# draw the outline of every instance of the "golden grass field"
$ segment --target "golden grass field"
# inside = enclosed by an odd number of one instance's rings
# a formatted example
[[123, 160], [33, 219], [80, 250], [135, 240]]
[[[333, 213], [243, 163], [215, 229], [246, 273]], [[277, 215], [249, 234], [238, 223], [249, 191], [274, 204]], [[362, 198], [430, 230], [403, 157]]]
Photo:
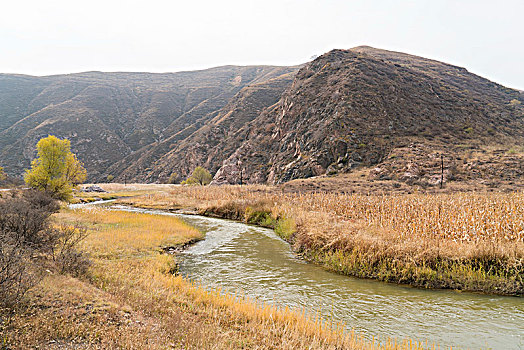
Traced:
[[135, 349], [418, 349], [422, 346], [408, 340], [403, 342], [389, 341], [381, 345], [365, 340], [358, 335], [345, 331], [343, 325], [322, 323], [318, 315], [311, 315], [271, 306], [196, 285], [174, 274], [176, 263], [173, 256], [161, 252], [161, 247], [180, 245], [202, 237], [201, 233], [173, 217], [85, 208], [87, 209], [64, 209], [54, 217], [55, 222], [63, 225], [80, 224], [88, 228], [89, 236], [82, 243], [83, 250], [89, 253], [94, 263], [88, 276], [79, 279], [49, 272], [41, 284], [29, 292], [27, 308], [11, 320], [5, 341], [17, 348], [35, 348], [58, 349], [68, 348]]
[[[472, 193], [370, 195], [331, 193], [284, 193], [275, 188], [264, 186], [193, 187], [179, 186], [164, 191], [120, 200], [121, 202], [137, 206], [169, 210], [190, 208], [202, 214], [240, 220], [272, 227], [294, 246], [295, 251], [306, 259], [343, 274], [409, 284], [426, 288], [448, 288], [501, 294], [520, 295], [524, 294], [524, 195], [520, 193]], [[288, 229], [282, 230], [284, 224]]]
[[[93, 262], [89, 275], [79, 279], [50, 272], [37, 287], [30, 291], [26, 310], [12, 319], [3, 340], [23, 348], [33, 348], [226, 349], [416, 349], [428, 347], [408, 340], [400, 343], [393, 341], [377, 344], [345, 330], [342, 325], [322, 323], [318, 315], [277, 308], [194, 284], [175, 274], [177, 268], [174, 256], [163, 253], [163, 248], [180, 246], [202, 238], [202, 234], [173, 217], [94, 209], [63, 209], [53, 219], [60, 225], [82, 224], [90, 234], [82, 243], [82, 249], [90, 255]], [[216, 187], [112, 184], [103, 186], [109, 191], [104, 198], [120, 197], [117, 202], [140, 207], [197, 212], [201, 214], [238, 220], [274, 228], [275, 232], [292, 244], [295, 252], [307, 260], [343, 274], [408, 284], [425, 288], [449, 288], [503, 294], [522, 295], [524, 251], [524, 196], [520, 193], [465, 193], [370, 195], [323, 193], [285, 193], [278, 188], [263, 186], [232, 186]]]

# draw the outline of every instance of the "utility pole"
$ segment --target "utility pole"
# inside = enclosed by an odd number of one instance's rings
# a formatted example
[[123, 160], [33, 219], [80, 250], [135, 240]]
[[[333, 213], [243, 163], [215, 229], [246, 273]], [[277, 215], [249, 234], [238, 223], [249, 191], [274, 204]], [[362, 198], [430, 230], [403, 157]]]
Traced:
[[243, 162], [240, 160], [238, 160], [237, 165], [239, 167], [240, 171], [240, 186], [244, 185], [243, 184], [243, 170], [242, 166]]
[[124, 186], [126, 186], [126, 175], [124, 175]]
[[443, 186], [443, 182], [444, 168], [444, 164], [443, 155], [441, 152], [441, 178], [440, 187], [442, 190]]
[[243, 182], [243, 170], [241, 167], [240, 172], [240, 186], [242, 186]]

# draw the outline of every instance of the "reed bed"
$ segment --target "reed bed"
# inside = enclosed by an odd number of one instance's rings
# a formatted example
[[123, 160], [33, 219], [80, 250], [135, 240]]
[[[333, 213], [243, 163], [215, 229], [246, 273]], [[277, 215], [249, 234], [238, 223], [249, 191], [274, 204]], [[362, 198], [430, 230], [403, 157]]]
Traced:
[[293, 201], [300, 204], [302, 209], [316, 210], [331, 213], [342, 219], [363, 221], [367, 226], [374, 226], [394, 231], [404, 237], [435, 237], [457, 241], [463, 241], [524, 242], [524, 197], [523, 193], [499, 194], [490, 193], [482, 194], [467, 193], [439, 194], [430, 195], [426, 194], [383, 196], [366, 196], [350, 194], [338, 194], [320, 193], [322, 194], [298, 195], [286, 196], [283, 201]]
[[200, 205], [219, 205], [225, 202], [244, 200], [249, 202], [260, 201], [271, 202], [281, 205], [290, 205], [304, 212], [323, 212], [335, 215], [337, 219], [350, 220], [357, 220], [369, 226], [375, 226], [398, 232], [401, 236], [436, 237], [458, 241], [479, 241], [484, 240], [495, 241], [524, 242], [524, 193], [486, 193], [482, 194], [470, 193], [386, 195], [367, 195], [336, 193], [283, 193], [261, 186], [195, 187], [177, 187], [168, 193], [152, 195], [148, 198], [153, 202], [170, 199], [176, 204], [178, 199], [193, 200]]
[[290, 206], [297, 212], [313, 213], [318, 212], [332, 214], [335, 219], [356, 222], [365, 226], [379, 228], [394, 232], [402, 237], [428, 237], [463, 242], [491, 241], [496, 242], [524, 242], [524, 193], [486, 193], [482, 194], [468, 193], [437, 194], [383, 195], [369, 195], [326, 193], [285, 194], [263, 186], [250, 186], [204, 187], [194, 186], [173, 188], [168, 192], [152, 194], [134, 199], [131, 203], [144, 206], [169, 207], [192, 206], [198, 208], [213, 206], [221, 206], [235, 202], [258, 203], [262, 202], [284, 207]]
[[284, 193], [273, 187], [261, 186], [195, 187], [175, 187], [167, 191], [123, 201], [133, 205], [167, 209], [192, 208], [202, 214], [240, 220], [273, 228], [285, 239], [291, 243], [298, 254], [331, 270], [345, 274], [413, 285], [428, 288], [447, 288], [503, 294], [520, 295], [524, 294], [524, 195], [520, 193], [479, 193], [366, 195], [339, 193]]

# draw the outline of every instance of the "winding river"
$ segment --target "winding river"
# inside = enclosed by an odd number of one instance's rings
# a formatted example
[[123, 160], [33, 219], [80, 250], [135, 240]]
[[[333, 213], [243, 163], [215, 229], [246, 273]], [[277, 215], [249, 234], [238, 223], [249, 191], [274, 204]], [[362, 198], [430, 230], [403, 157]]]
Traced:
[[279, 305], [321, 312], [323, 316], [342, 322], [364, 335], [397, 338], [409, 338], [438, 345], [442, 348], [448, 347], [470, 349], [524, 349], [524, 302], [523, 298], [495, 296], [440, 290], [425, 290], [338, 275], [296, 258], [287, 243], [277, 237], [271, 230], [226, 220], [198, 216], [166, 213], [161, 211], [116, 207], [115, 209], [136, 211], [162, 215], [174, 215], [206, 233], [206, 238], [183, 252], [180, 257], [180, 270], [183, 275], [210, 287], [218, 287], [233, 292], [238, 291], [252, 298]]

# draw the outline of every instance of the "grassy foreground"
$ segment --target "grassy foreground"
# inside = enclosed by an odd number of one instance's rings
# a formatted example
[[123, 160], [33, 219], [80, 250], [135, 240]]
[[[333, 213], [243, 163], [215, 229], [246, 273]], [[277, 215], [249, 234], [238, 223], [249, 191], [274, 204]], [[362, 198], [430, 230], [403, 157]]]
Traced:
[[256, 303], [244, 298], [207, 290], [175, 275], [176, 265], [173, 256], [162, 252], [164, 247], [177, 247], [202, 238], [201, 233], [173, 217], [90, 209], [63, 210], [55, 216], [56, 223], [85, 225], [90, 234], [83, 243], [83, 250], [89, 253], [94, 263], [88, 275], [79, 279], [68, 276], [51, 273], [37, 287], [30, 291], [26, 307], [10, 319], [2, 322], [0, 346], [9, 349], [41, 348], [52, 349], [75, 348], [182, 349], [418, 349], [420, 345], [407, 342], [400, 344], [393, 342], [382, 345], [373, 344], [343, 330], [342, 325], [327, 325], [319, 320], [318, 316], [311, 316]]
[[224, 186], [218, 187], [175, 187], [163, 192], [119, 200], [124, 203], [142, 207], [172, 210], [189, 208], [201, 214], [244, 221], [250, 223], [274, 228], [277, 234], [292, 244], [295, 251], [307, 260], [321, 265], [330, 270], [343, 274], [411, 285], [426, 288], [441, 288], [519, 296], [524, 295], [524, 195], [520, 193], [478, 193], [370, 195], [326, 193], [283, 193], [272, 187], [258, 186]]

